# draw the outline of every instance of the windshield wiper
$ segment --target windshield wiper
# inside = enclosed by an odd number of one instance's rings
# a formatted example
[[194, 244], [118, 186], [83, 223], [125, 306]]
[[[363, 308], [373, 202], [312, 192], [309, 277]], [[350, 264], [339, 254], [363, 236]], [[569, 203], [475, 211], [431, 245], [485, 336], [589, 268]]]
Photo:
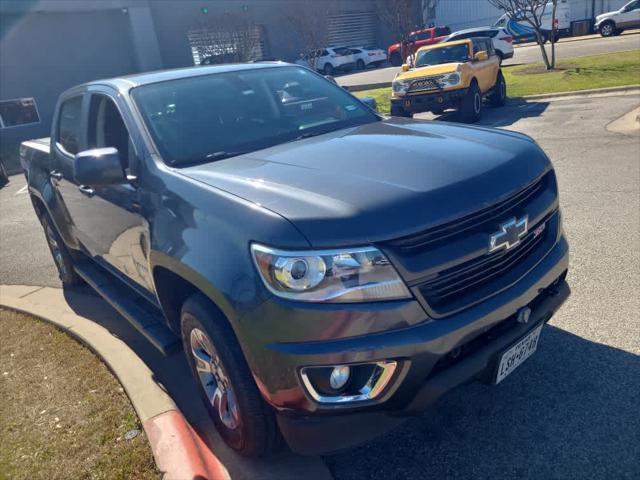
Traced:
[[309, 132], [305, 132], [294, 138], [294, 141], [300, 140], [313, 137], [316, 136], [321, 135], [329, 132], [319, 132], [315, 133]]

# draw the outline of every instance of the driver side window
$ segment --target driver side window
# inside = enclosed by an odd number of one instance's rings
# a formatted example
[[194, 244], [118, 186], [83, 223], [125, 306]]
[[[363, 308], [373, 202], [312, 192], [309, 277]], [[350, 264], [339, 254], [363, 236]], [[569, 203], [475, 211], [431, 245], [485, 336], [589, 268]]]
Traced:
[[94, 94], [91, 99], [89, 115], [88, 148], [94, 148], [113, 147], [118, 150], [123, 171], [128, 172], [130, 160], [136, 154], [128, 131], [117, 107], [113, 101], [107, 96], [98, 94]]

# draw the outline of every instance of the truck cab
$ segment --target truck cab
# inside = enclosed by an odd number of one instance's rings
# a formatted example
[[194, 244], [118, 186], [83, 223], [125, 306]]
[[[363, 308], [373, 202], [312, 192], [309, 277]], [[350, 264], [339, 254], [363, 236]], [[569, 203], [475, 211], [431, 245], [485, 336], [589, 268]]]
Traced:
[[414, 55], [419, 48], [436, 43], [442, 40], [451, 33], [450, 27], [431, 27], [411, 32], [404, 41], [393, 44], [388, 47], [387, 56], [390, 63], [395, 66], [399, 66], [406, 61], [408, 57]]

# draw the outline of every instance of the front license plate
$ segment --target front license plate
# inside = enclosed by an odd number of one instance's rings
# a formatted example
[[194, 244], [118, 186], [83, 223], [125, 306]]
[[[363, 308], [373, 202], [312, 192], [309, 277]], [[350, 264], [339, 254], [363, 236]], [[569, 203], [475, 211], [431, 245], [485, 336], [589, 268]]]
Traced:
[[499, 363], [495, 381], [496, 384], [500, 383], [503, 379], [511, 373], [536, 351], [540, 335], [543, 325], [540, 325], [528, 334], [505, 352], [502, 356]]

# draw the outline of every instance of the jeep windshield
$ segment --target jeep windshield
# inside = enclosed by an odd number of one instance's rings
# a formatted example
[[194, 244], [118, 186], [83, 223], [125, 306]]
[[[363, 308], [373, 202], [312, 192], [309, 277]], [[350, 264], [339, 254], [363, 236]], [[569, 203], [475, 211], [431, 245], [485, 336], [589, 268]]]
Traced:
[[379, 117], [367, 107], [341, 88], [307, 69], [289, 66], [218, 73], [143, 85], [134, 89], [132, 95], [157, 148], [165, 162], [173, 166], [183, 166], [213, 161], [336, 130], [378, 121]]
[[415, 65], [417, 67], [421, 67], [440, 64], [458, 62], [465, 62], [469, 61], [469, 47], [467, 43], [455, 45], [438, 47], [422, 51], [418, 53]]

